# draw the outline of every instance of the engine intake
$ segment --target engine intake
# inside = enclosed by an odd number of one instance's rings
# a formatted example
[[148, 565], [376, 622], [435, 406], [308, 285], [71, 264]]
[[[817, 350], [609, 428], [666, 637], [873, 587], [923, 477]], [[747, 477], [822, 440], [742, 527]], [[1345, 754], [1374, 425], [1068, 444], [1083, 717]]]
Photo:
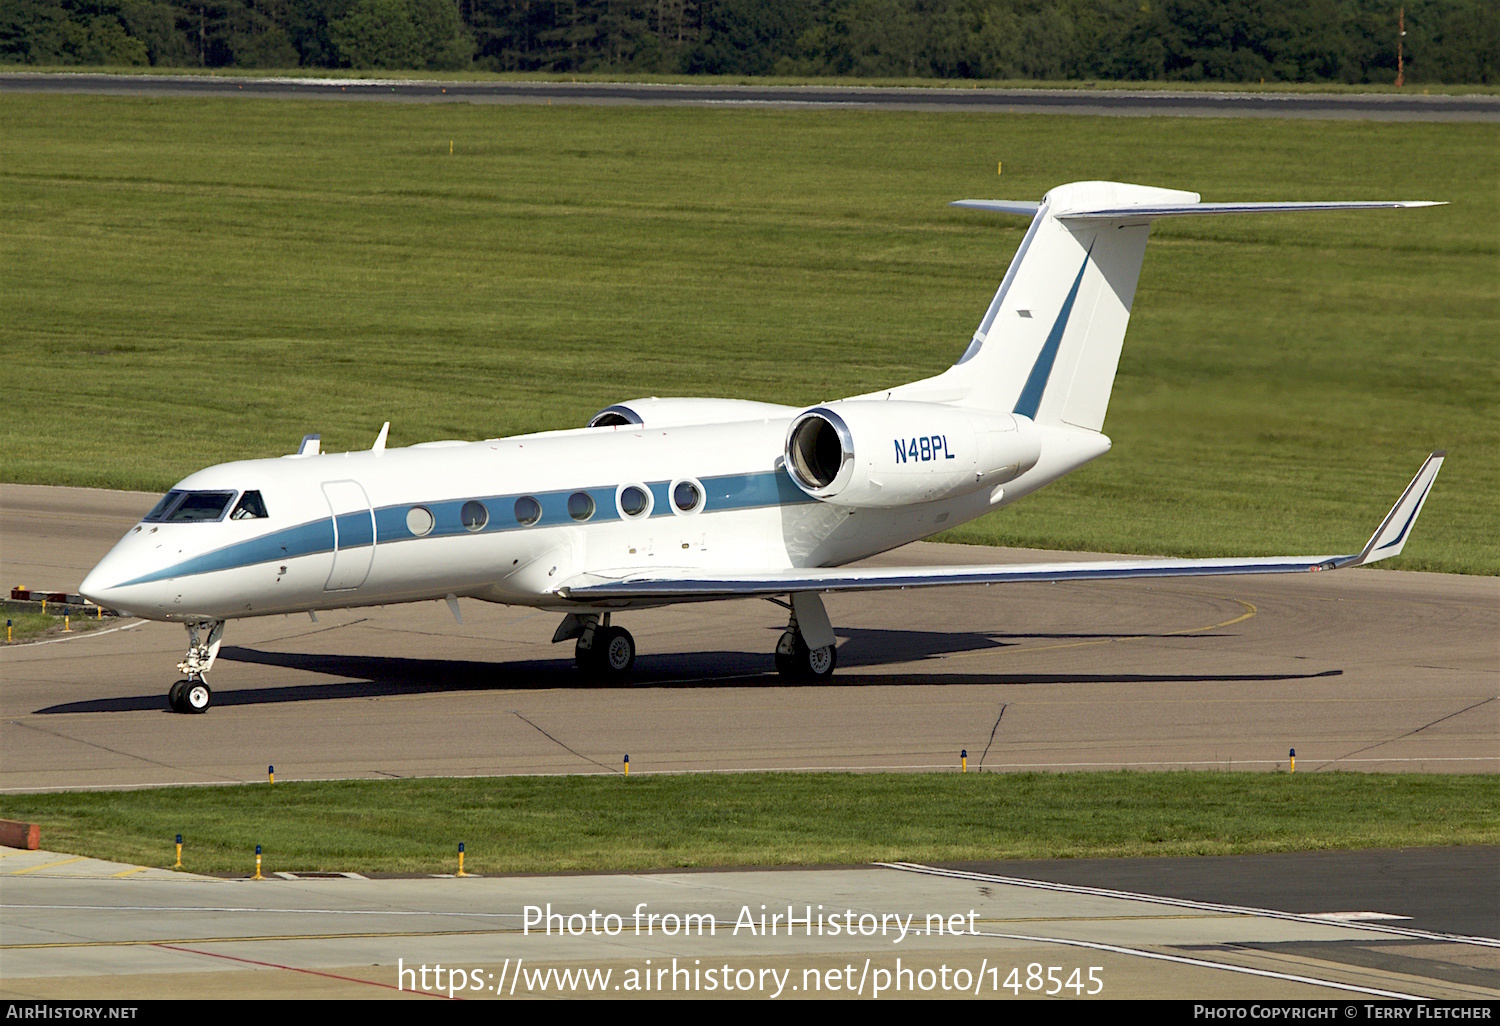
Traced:
[[790, 427], [786, 455], [787, 471], [803, 489], [815, 495], [835, 489], [840, 474], [853, 465], [854, 456], [853, 436], [844, 422], [836, 413], [825, 408], [816, 408], [799, 416]]
[[943, 404], [896, 401], [849, 400], [812, 408], [796, 416], [789, 426], [785, 448], [785, 466], [790, 477], [802, 490], [821, 500], [852, 507], [891, 507], [958, 497], [1010, 481], [1035, 465], [1040, 455], [1039, 440], [1028, 417], [968, 410]]

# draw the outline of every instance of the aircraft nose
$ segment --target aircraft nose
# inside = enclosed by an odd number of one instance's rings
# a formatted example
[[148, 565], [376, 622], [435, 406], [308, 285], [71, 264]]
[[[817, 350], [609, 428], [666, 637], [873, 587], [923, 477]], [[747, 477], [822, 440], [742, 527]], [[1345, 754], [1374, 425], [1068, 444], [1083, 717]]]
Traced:
[[79, 588], [79, 594], [84, 598], [100, 606], [107, 608], [114, 608], [111, 601], [113, 590], [105, 584], [105, 576], [101, 571], [105, 564], [101, 563], [92, 569], [85, 577]]

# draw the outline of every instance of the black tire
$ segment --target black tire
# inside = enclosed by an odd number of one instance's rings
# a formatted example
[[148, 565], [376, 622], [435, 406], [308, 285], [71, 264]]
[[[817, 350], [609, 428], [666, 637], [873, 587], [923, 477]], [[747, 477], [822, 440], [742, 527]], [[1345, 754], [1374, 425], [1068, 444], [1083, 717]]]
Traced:
[[824, 681], [832, 676], [837, 662], [837, 649], [833, 646], [815, 650], [810, 649], [800, 634], [794, 635], [783, 634], [774, 656], [777, 672], [786, 679]]
[[211, 690], [204, 680], [189, 681], [183, 692], [183, 700], [184, 711], [194, 714], [200, 714], [207, 711], [212, 701]]
[[633, 667], [636, 655], [636, 648], [632, 635], [622, 627], [611, 626], [596, 631], [594, 649], [597, 668], [608, 677], [621, 677], [630, 672]]
[[186, 713], [185, 692], [189, 681], [184, 679], [176, 682], [170, 687], [167, 697], [169, 709], [176, 713]]
[[590, 648], [583, 647], [583, 638], [579, 639], [575, 646], [575, 662], [579, 671], [588, 674], [594, 673], [598, 662], [598, 654], [601, 650], [597, 643], [600, 639], [600, 632], [596, 630], [594, 639], [596, 643], [594, 647]]

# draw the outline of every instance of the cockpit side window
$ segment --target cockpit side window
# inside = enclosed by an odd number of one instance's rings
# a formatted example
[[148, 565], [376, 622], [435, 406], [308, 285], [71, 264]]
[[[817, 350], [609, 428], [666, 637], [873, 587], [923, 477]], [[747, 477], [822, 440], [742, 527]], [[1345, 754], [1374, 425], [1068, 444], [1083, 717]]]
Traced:
[[251, 490], [243, 493], [242, 497], [230, 515], [230, 519], [237, 520], [260, 518], [267, 518], [268, 514], [260, 492], [256, 490]]
[[155, 522], [162, 519], [185, 493], [180, 490], [171, 490], [163, 497], [143, 519], [147, 522]]
[[162, 519], [170, 523], [214, 521], [219, 520], [236, 495], [235, 491], [204, 491], [202, 492], [187, 492], [183, 497]]

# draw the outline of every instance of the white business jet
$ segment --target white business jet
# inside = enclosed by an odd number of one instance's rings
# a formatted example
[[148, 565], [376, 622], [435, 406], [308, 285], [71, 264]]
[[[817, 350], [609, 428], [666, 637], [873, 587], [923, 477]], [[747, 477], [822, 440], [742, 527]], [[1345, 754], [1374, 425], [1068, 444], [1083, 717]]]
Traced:
[[1401, 553], [1444, 457], [1434, 452], [1362, 550], [1355, 554], [1243, 559], [1163, 559], [992, 566], [835, 569], [960, 524], [1010, 504], [1109, 451], [1112, 441], [1101, 433], [1152, 220], [1157, 218], [1430, 206], [1427, 202], [1202, 203], [1196, 193], [1105, 182], [1081, 182], [1053, 188], [1040, 203], [964, 200], [954, 206], [1031, 217], [1028, 230], [973, 338], [957, 363], [937, 377], [802, 409], [760, 402], [698, 398], [640, 399], [607, 407], [581, 428], [472, 442], [436, 441], [387, 450], [387, 423], [370, 451], [324, 455], [314, 434], [291, 456], [218, 464], [178, 482], [90, 573], [79, 590], [93, 602], [137, 617], [186, 623], [190, 648], [167, 698], [177, 712], [203, 712], [212, 702], [207, 680], [228, 619], [382, 604], [445, 600], [460, 623], [459, 597], [562, 611], [553, 642], [575, 639], [578, 667], [600, 678], [623, 676], [636, 658], [633, 638], [610, 617], [621, 610], [759, 595], [785, 605], [790, 620], [774, 651], [782, 675], [818, 680], [832, 674], [838, 653], [820, 593], [956, 585], [1206, 575], [1314, 572], [1363, 565]]

